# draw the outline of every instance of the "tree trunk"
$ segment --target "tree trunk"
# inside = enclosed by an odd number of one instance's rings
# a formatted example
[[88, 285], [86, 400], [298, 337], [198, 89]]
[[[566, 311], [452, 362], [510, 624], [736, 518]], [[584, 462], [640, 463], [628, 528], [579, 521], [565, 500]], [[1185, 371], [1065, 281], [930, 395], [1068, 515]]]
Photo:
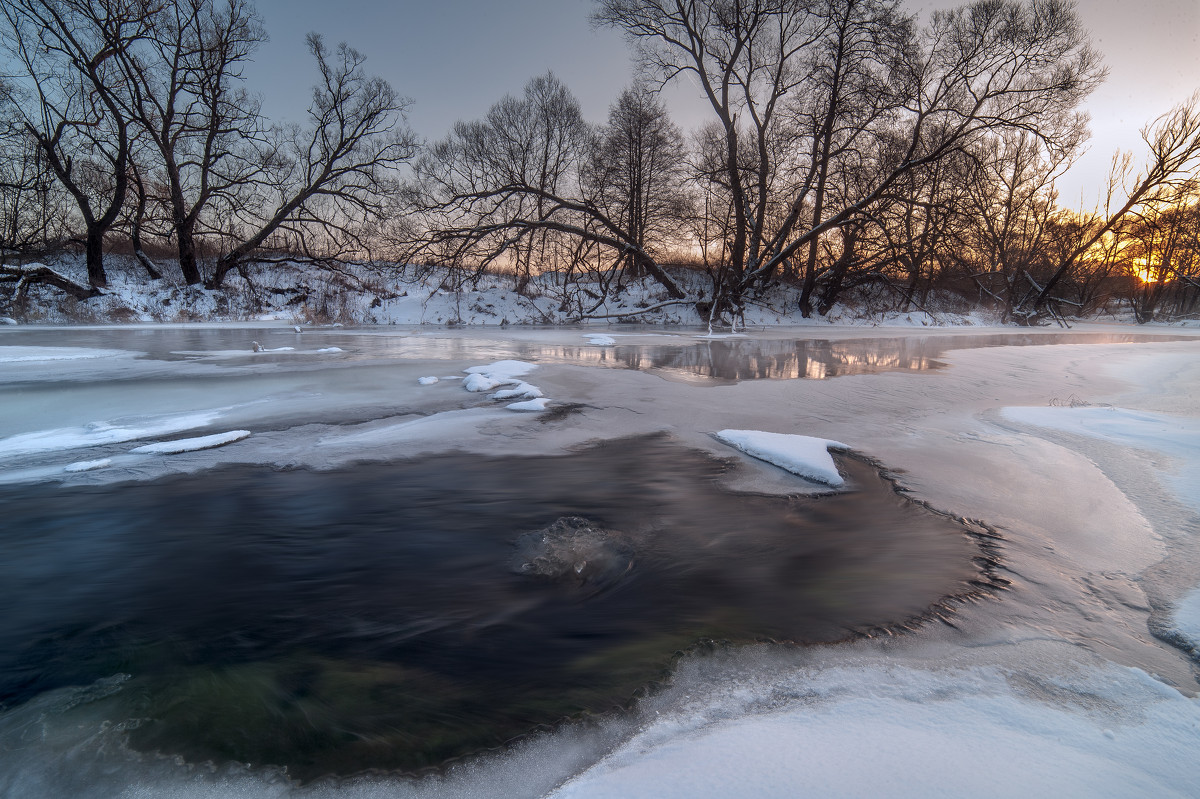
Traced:
[[86, 261], [89, 285], [93, 288], [99, 289], [108, 287], [107, 276], [103, 264], [104, 229], [96, 226], [88, 230], [85, 243]]
[[196, 285], [202, 283], [202, 277], [197, 264], [194, 237], [190, 225], [185, 222], [177, 222], [175, 226], [179, 255], [179, 263], [183, 278], [188, 285]]

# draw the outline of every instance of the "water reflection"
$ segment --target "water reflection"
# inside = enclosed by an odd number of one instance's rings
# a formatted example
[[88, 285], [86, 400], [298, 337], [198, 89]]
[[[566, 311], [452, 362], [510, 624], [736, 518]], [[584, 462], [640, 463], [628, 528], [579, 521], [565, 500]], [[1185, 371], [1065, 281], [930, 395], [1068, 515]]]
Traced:
[[[939, 359], [948, 351], [983, 347], [1067, 344], [1116, 344], [1177, 339], [1181, 336], [1141, 334], [1015, 332], [927, 336], [914, 335], [833, 340], [732, 338], [715, 340], [681, 334], [651, 343], [619, 343], [614, 346], [563, 344], [510, 338], [497, 339], [487, 330], [442, 335], [423, 331], [412, 335], [386, 329], [342, 330], [317, 329], [298, 334], [287, 328], [261, 329], [215, 328], [137, 328], [129, 329], [75, 331], [68, 329], [19, 331], [0, 338], [0, 344], [93, 347], [138, 350], [153, 359], [171, 361], [203, 361], [217, 355], [217, 365], [235, 367], [253, 363], [282, 363], [302, 366], [314, 358], [326, 364], [342, 360], [389, 359], [469, 360], [479, 362], [510, 359], [651, 371], [668, 378], [704, 382], [725, 382], [762, 379], [826, 379], [849, 375], [937, 369], [944, 365]], [[268, 349], [282, 351], [256, 355], [252, 351], [252, 339]], [[319, 352], [338, 347], [339, 353]]]
[[454, 455], [324, 473], [242, 468], [107, 489], [35, 487], [1, 492], [0, 631], [0, 705], [18, 703], [63, 685], [85, 685], [123, 673], [133, 676], [110, 700], [113, 723], [130, 723], [133, 747], [184, 754], [188, 759], [286, 764], [300, 779], [376, 767], [413, 769], [500, 743], [563, 717], [612, 709], [669, 671], [675, 653], [705, 639], [823, 641], [912, 618], [946, 595], [964, 592], [979, 575], [978, 548], [959, 526], [899, 497], [869, 466], [850, 460], [842, 465], [859, 490], [847, 495], [793, 499], [734, 494], [716, 487], [724, 465], [659, 437], [613, 442], [567, 457], [484, 459]]

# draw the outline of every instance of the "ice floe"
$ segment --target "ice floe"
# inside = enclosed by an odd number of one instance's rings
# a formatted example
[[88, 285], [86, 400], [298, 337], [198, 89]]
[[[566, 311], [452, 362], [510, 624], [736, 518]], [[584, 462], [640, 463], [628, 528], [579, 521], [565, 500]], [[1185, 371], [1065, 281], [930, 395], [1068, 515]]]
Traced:
[[182, 439], [164, 442], [158, 442], [137, 447], [130, 451], [136, 454], [175, 454], [210, 449], [222, 446], [242, 440], [250, 436], [252, 432], [245, 430], [235, 430], [228, 432], [206, 436]]
[[850, 450], [849, 446], [836, 441], [800, 435], [774, 433], [759, 431], [725, 429], [714, 434], [718, 439], [756, 458], [766, 461], [807, 479], [834, 487], [842, 486], [844, 481], [829, 453], [829, 449]]

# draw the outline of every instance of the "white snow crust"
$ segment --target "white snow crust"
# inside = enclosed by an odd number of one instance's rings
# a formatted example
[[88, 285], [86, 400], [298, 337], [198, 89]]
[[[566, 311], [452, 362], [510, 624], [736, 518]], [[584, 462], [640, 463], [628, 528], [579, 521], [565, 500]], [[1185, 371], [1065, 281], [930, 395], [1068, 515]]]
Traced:
[[210, 435], [149, 444], [133, 448], [130, 452], [136, 454], [177, 454], [216, 448], [248, 438], [252, 432], [245, 430], [234, 430], [228, 432]]
[[736, 430], [729, 429], [719, 431], [715, 435], [718, 439], [756, 458], [766, 461], [807, 479], [834, 487], [842, 487], [844, 481], [829, 453], [829, 449], [850, 450], [849, 446], [836, 441], [800, 435], [784, 434], [751, 430]]

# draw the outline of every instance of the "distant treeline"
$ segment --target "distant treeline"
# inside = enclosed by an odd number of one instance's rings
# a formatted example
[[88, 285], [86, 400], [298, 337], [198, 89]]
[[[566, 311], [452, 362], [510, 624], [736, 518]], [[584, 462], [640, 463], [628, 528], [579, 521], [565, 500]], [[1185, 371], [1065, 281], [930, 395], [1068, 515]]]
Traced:
[[[585, 284], [600, 299], [635, 278], [661, 283], [664, 301], [692, 301], [663, 264], [686, 262], [712, 277], [702, 307], [713, 321], [736, 321], [746, 303], [784, 282], [796, 286], [804, 314], [825, 313], [849, 291], [865, 286], [890, 292], [897, 307], [921, 307], [934, 290], [952, 292], [1019, 320], [1088, 312], [1115, 299], [1129, 302], [1141, 320], [1200, 311], [1200, 107], [1195, 96], [1147, 127], [1144, 170], [1129, 156], [1114, 159], [1106, 207], [1080, 212], [1058, 207], [1053, 184], [1079, 154], [1088, 134], [1079, 104], [1106, 76], [1101, 60], [1066, 0], [985, 0], [933, 15], [924, 26], [891, 0], [711, 0], [595, 0], [593, 22], [623, 31], [639, 64], [639, 80], [620, 94], [603, 125], [587, 124], [571, 91], [551, 74], [532, 79], [521, 95], [504, 97], [480, 120], [458, 123], [443, 140], [422, 147], [403, 121], [408, 102], [385, 80], [365, 73], [363, 56], [345, 44], [331, 49], [315, 34], [308, 37], [316, 81], [306, 120], [286, 125], [266, 119], [242, 69], [266, 36], [252, 4], [243, 0], [7, 0], [0, 13], [0, 283], [12, 295], [40, 281], [85, 298], [105, 288], [104, 252], [120, 246], [136, 254], [150, 280], [168, 264], [188, 283], [218, 287], [232, 271], [248, 281], [252, 264], [283, 257], [325, 267], [344, 259], [449, 265], [466, 277], [484, 270], [509, 270], [519, 286], [543, 271]], [[700, 89], [711, 110], [710, 123], [687, 133], [672, 122], [655, 89], [679, 78]], [[70, 246], [86, 253], [88, 285], [78, 284], [56, 271], [24, 266]]]

